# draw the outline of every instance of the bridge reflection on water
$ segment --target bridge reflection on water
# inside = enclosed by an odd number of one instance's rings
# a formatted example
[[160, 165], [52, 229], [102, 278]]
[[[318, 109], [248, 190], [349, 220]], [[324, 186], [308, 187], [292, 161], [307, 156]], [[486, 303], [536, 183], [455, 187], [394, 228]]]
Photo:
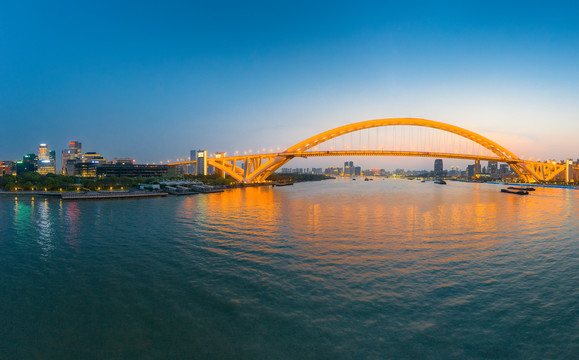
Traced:
[[[287, 228], [299, 234], [300, 242], [311, 241], [319, 245], [319, 251], [356, 244], [380, 249], [384, 246], [402, 248], [410, 241], [416, 246], [420, 244], [430, 247], [439, 244], [431, 237], [445, 237], [444, 246], [448, 246], [448, 241], [457, 246], [465, 245], [465, 238], [469, 246], [484, 248], [492, 245], [496, 239], [517, 238], [517, 234], [522, 231], [528, 234], [543, 233], [545, 228], [565, 228], [568, 224], [570, 217], [556, 215], [571, 211], [579, 216], [579, 211], [573, 203], [579, 199], [579, 192], [572, 190], [541, 188], [528, 197], [506, 196], [498, 191], [500, 186], [489, 184], [450, 182], [448, 187], [437, 187], [431, 183], [421, 183], [417, 181], [387, 179], [370, 182], [354, 182], [342, 179], [314, 183], [299, 184], [286, 188], [252, 187], [230, 190], [209, 196], [189, 198], [182, 202], [180, 211], [187, 213], [202, 213], [211, 230], [222, 234], [244, 232], [258, 233], [262, 242], [277, 237]], [[359, 237], [358, 232], [368, 235], [365, 229], [372, 229], [376, 242], [369, 243]], [[320, 235], [327, 240], [320, 242]]]

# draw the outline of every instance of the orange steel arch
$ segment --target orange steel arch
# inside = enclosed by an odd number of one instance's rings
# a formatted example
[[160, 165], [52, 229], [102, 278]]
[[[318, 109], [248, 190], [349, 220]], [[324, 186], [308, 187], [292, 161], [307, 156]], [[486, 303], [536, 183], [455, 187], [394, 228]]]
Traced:
[[287, 149], [283, 152], [302, 152], [336, 137], [344, 135], [353, 132], [376, 127], [399, 125], [405, 125], [427, 127], [433, 128], [453, 133], [459, 135], [477, 143], [491, 151], [501, 158], [511, 160], [519, 160], [517, 156], [505, 148], [487, 138], [468, 130], [452, 125], [425, 119], [415, 118], [391, 118], [389, 119], [381, 119], [364, 121], [342, 126], [319, 134], [305, 140]]
[[326, 131], [311, 137], [290, 147], [263, 166], [256, 170], [250, 177], [245, 179], [248, 182], [256, 182], [264, 181], [267, 177], [289, 161], [299, 153], [303, 153], [315, 146], [337, 137], [353, 132], [376, 127], [400, 125], [405, 125], [427, 127], [441, 130], [456, 134], [481, 145], [497, 155], [500, 161], [506, 162], [521, 176], [527, 179], [533, 175], [518, 163], [522, 162], [516, 155], [497, 143], [481, 135], [465, 129], [452, 125], [430, 120], [417, 118], [389, 118], [364, 121], [346, 125]]
[[[229, 175], [239, 182], [244, 183], [254, 183], [263, 182], [275, 171], [295, 157], [324, 156], [358, 155], [365, 156], [408, 156], [445, 157], [461, 159], [473, 159], [506, 162], [518, 174], [520, 178], [528, 182], [536, 181], [541, 182], [549, 181], [565, 171], [565, 165], [552, 162], [546, 162], [523, 160], [499, 144], [481, 135], [459, 127], [435, 121], [417, 118], [390, 118], [364, 121], [339, 127], [313, 136], [279, 153], [255, 154], [213, 158], [207, 158], [207, 164], [215, 167], [220, 173]], [[334, 138], [353, 132], [375, 127], [405, 125], [427, 127], [441, 130], [459, 135], [480, 145], [494, 153], [496, 157], [459, 154], [446, 154], [430, 152], [395, 151], [327, 151], [323, 152], [307, 150]], [[196, 161], [180, 162], [166, 164], [171, 166], [188, 164]], [[578, 172], [579, 168], [575, 168]]]

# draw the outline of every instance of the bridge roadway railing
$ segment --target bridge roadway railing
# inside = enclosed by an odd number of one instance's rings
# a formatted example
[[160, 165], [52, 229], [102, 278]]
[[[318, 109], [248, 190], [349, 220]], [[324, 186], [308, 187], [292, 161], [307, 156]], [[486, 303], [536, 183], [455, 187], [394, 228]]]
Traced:
[[[298, 157], [302, 158], [332, 156], [397, 156], [443, 158], [450, 158], [477, 161], [494, 161], [504, 163], [521, 168], [535, 176], [528, 176], [525, 180], [531, 182], [535, 181], [544, 182], [552, 180], [559, 174], [566, 170], [566, 165], [546, 161], [542, 162], [518, 159], [514, 160], [491, 156], [476, 155], [435, 152], [372, 150], [324, 151], [284, 152], [223, 157], [218, 159], [214, 158], [207, 158], [208, 164], [231, 176], [239, 182], [263, 182], [269, 175], [292, 159]], [[170, 166], [184, 165], [195, 163], [195, 161], [185, 161], [166, 164]], [[573, 167], [574, 171], [579, 172], [579, 167]]]

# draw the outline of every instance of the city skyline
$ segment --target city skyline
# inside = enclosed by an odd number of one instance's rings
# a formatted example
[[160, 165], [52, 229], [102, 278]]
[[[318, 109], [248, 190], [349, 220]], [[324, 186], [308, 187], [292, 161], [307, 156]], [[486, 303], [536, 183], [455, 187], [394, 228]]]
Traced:
[[[1, 43], [8, 55], [0, 58], [0, 114], [5, 132], [11, 135], [0, 144], [0, 160], [15, 160], [35, 150], [39, 143], [49, 143], [59, 154], [71, 140], [82, 141], [86, 149], [113, 156], [132, 157], [145, 164], [186, 156], [191, 149], [229, 152], [261, 148], [286, 148], [314, 134], [349, 123], [378, 118], [419, 117], [453, 124], [486, 135], [520, 156], [548, 159], [577, 158], [578, 104], [574, 101], [579, 90], [578, 52], [579, 28], [572, 16], [577, 7], [573, 2], [555, 2], [547, 6], [539, 2], [502, 2], [478, 4], [458, 2], [369, 3], [365, 8], [332, 2], [279, 4], [254, 3], [217, 5], [193, 3], [172, 3], [161, 7], [143, 3], [137, 8], [105, 2], [94, 6], [64, 2], [54, 5], [31, 2], [3, 5]], [[410, 160], [390, 158], [379, 161], [391, 163], [393, 168]], [[308, 167], [318, 166], [315, 161], [308, 160]]]
[[[81, 160], [85, 155], [92, 156], [101, 156], [100, 152], [88, 151], [82, 151], [82, 142], [76, 141], [72, 141], [68, 144], [69, 148], [63, 149], [56, 155], [56, 150], [50, 150], [53, 154], [54, 168], [50, 173], [65, 174], [65, 161], [69, 159], [77, 159]], [[367, 158], [363, 156], [338, 156], [324, 160], [325, 164], [321, 168], [335, 168], [341, 164], [343, 159], [349, 159], [356, 158], [356, 164], [362, 164], [366, 170], [377, 169], [382, 169], [388, 171], [400, 170], [401, 168], [389, 163], [382, 158]], [[429, 158], [418, 158], [406, 157], [402, 159], [405, 163], [401, 170], [418, 171], [428, 171], [428, 166], [422, 168], [420, 164], [432, 163], [436, 164], [436, 160]], [[282, 173], [284, 169], [295, 169], [318, 168], [313, 165], [311, 160], [300, 158], [296, 158], [286, 166], [282, 167], [278, 172]], [[451, 163], [447, 166], [442, 166], [445, 170], [449, 169], [464, 170], [473, 161], [447, 158], [445, 163]], [[5, 159], [0, 161], [10, 161], [17, 162], [29, 155], [37, 155], [40, 163], [40, 149], [43, 147], [49, 148], [52, 146], [48, 143], [37, 144], [38, 152], [32, 151], [28, 152], [19, 158], [9, 160]], [[131, 158], [124, 158], [120, 156], [110, 156], [106, 155], [104, 159], [111, 159], [110, 162], [115, 163], [118, 159], [127, 160]], [[158, 163], [151, 163], [151, 165], [160, 165], [167, 162], [160, 162]], [[191, 154], [188, 159], [197, 151], [191, 149]], [[130, 160], [134, 163], [138, 162], [134, 159]], [[216, 154], [206, 154], [213, 157]], [[386, 157], [387, 160], [393, 157]], [[345, 162], [352, 162], [352, 159]]]

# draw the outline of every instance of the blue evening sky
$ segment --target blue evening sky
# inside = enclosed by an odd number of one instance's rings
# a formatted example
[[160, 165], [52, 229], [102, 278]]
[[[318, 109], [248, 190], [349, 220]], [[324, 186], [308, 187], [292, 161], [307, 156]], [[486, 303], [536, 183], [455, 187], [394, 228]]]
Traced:
[[[0, 160], [14, 160], [29, 152], [36, 152], [38, 143], [45, 142], [59, 154], [71, 140], [82, 141], [84, 151], [98, 151], [107, 158], [132, 157], [143, 163], [186, 157], [190, 149], [205, 148], [210, 152], [287, 147], [317, 133], [352, 122], [388, 117], [420, 117], [464, 127], [493, 139], [519, 155], [545, 158], [579, 158], [579, 3], [572, 1], [169, 1], [18, 1], [0, 1]], [[342, 160], [325, 158], [324, 163], [331, 165]], [[406, 161], [392, 158], [381, 163]]]

